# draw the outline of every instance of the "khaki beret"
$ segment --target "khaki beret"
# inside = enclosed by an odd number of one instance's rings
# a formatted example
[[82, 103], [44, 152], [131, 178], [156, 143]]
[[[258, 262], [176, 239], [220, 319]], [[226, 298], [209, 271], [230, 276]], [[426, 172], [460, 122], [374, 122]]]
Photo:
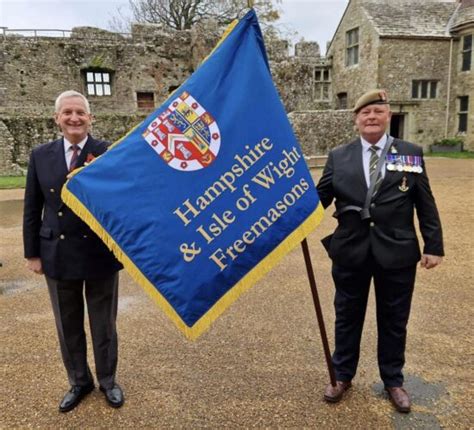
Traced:
[[364, 107], [373, 104], [389, 104], [388, 99], [386, 91], [381, 89], [372, 90], [365, 93], [358, 99], [353, 109], [353, 112], [356, 113]]

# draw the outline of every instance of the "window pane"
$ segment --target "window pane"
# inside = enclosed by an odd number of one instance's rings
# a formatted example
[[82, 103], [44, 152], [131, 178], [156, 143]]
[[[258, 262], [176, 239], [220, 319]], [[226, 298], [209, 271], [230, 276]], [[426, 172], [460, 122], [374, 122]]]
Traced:
[[468, 96], [461, 96], [463, 97], [459, 97], [460, 103], [460, 112], [467, 112], [468, 110]]
[[325, 81], [329, 81], [329, 70], [324, 70], [324, 75], [323, 80]]
[[353, 43], [358, 43], [359, 39], [358, 29], [356, 29], [352, 32], [354, 33], [353, 36]]
[[337, 95], [338, 101], [339, 109], [347, 109], [347, 93], [340, 93]]
[[436, 81], [432, 81], [430, 87], [430, 98], [436, 98], [437, 94], [437, 83]]
[[355, 64], [355, 60], [354, 58], [355, 52], [355, 48], [349, 48], [347, 51], [347, 65], [350, 65], [348, 66]]
[[462, 57], [462, 71], [466, 71], [471, 69], [471, 51], [464, 51]]
[[319, 70], [315, 71], [315, 79], [316, 81], [320, 81], [321, 79], [321, 72], [322, 71]]
[[463, 50], [471, 50], [472, 46], [472, 35], [465, 35], [463, 39]]
[[88, 84], [87, 87], [88, 95], [95, 95], [95, 91], [94, 84]]
[[421, 98], [427, 98], [428, 96], [428, 81], [421, 81]]
[[354, 59], [353, 64], [358, 64], [359, 56], [359, 48], [360, 47], [356, 46], [352, 49], [354, 49]]
[[111, 95], [111, 89], [109, 84], [104, 84], [104, 95]]
[[92, 82], [94, 81], [93, 77], [93, 73], [91, 72], [87, 72], [87, 82]]
[[418, 98], [418, 94], [419, 82], [417, 81], [413, 81], [412, 84], [412, 98]]
[[103, 78], [103, 82], [109, 83], [109, 73], [104, 73], [102, 74]]
[[95, 82], [102, 82], [102, 74], [100, 73], [96, 73], [94, 74], [95, 76]]
[[466, 132], [467, 130], [467, 114], [465, 113], [459, 115], [459, 124], [458, 131], [461, 132]]
[[96, 95], [99, 96], [103, 96], [103, 88], [101, 84], [96, 84]]
[[138, 108], [147, 109], [153, 109], [154, 107], [154, 94], [150, 92], [137, 92], [137, 104]]
[[324, 84], [323, 87], [323, 92], [322, 99], [324, 100], [328, 100], [329, 98], [329, 86], [326, 84]]

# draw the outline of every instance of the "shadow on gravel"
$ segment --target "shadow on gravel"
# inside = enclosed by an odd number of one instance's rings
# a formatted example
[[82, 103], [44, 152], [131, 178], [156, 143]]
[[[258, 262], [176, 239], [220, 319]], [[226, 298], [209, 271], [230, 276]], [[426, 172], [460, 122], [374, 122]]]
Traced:
[[8, 295], [17, 293], [30, 291], [39, 287], [44, 286], [42, 282], [33, 282], [30, 280], [17, 280], [15, 281], [0, 281], [0, 295]]
[[[449, 395], [443, 383], [430, 383], [415, 375], [408, 375], [405, 379], [404, 386], [410, 395], [414, 409], [420, 406], [433, 412], [423, 412], [415, 410], [408, 414], [403, 414], [393, 411], [392, 417], [395, 430], [418, 429], [424, 429], [437, 430], [442, 428], [434, 412], [440, 412], [440, 406], [439, 402], [449, 400]], [[388, 400], [388, 396], [384, 389], [383, 383], [379, 382], [371, 386], [375, 394], [380, 397]], [[441, 409], [446, 413], [446, 403]]]

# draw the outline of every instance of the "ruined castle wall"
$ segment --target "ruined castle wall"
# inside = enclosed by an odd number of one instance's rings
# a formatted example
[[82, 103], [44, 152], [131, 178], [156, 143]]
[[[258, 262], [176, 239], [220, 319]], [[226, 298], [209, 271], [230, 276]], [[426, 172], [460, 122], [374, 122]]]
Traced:
[[[111, 72], [112, 95], [108, 96], [88, 96], [94, 112], [115, 111], [134, 113], [136, 109], [136, 91], [148, 91], [154, 93], [157, 103], [168, 95], [170, 87], [179, 86], [193, 69], [193, 58], [190, 51], [191, 34], [188, 30], [174, 34], [158, 34], [147, 40], [128, 39], [106, 38], [107, 34], [94, 37], [94, 32], [73, 34], [70, 38], [29, 38], [8, 36], [3, 45], [5, 90], [0, 108], [5, 112], [38, 112], [51, 111], [55, 99], [61, 91], [71, 88], [86, 94], [86, 86], [84, 74], [86, 70], [98, 70]], [[185, 47], [185, 49], [176, 49], [176, 45]]]
[[[96, 28], [82, 27], [73, 29], [69, 37], [25, 37], [18, 35], [9, 35], [0, 42], [0, 118], [5, 133], [0, 133], [0, 174], [15, 174], [19, 167], [25, 168], [32, 147], [56, 138], [59, 134], [52, 118], [54, 101], [60, 92], [71, 89], [87, 94], [85, 71], [105, 71], [111, 74], [111, 96], [88, 96], [92, 111], [97, 118], [94, 128], [94, 136], [113, 141], [122, 136], [137, 123], [136, 118], [143, 118], [152, 110], [137, 108], [137, 92], [153, 93], [155, 107], [160, 105], [170, 93], [185, 81], [209, 53], [220, 36], [221, 30], [212, 24], [185, 31], [163, 31], [160, 26], [134, 25], [132, 34], [127, 37]], [[272, 40], [267, 43], [269, 59], [276, 85], [287, 111], [307, 109], [329, 109], [330, 81], [320, 82], [316, 76], [323, 76], [322, 70], [329, 67], [319, 55], [319, 48], [316, 43], [304, 42], [298, 45], [298, 57], [290, 57], [288, 53], [288, 41]]]
[[[36, 146], [59, 138], [61, 135], [52, 117], [48, 116], [33, 116], [25, 117], [21, 115], [0, 115], [0, 156], [0, 174], [17, 174], [23, 172], [27, 166], [31, 150]], [[144, 115], [132, 115], [112, 114], [103, 114], [95, 116], [92, 128], [92, 133], [96, 138], [106, 140], [113, 142], [124, 136], [127, 132], [138, 124], [144, 119]]]
[[290, 119], [305, 156], [326, 155], [333, 148], [342, 144], [347, 143], [356, 137], [356, 134], [353, 123], [353, 113], [349, 110], [325, 110], [320, 111], [296, 111], [289, 114]]

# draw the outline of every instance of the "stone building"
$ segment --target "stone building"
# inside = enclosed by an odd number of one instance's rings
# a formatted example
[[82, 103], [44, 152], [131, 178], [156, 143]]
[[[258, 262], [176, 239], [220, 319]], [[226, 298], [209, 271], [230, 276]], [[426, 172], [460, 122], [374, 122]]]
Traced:
[[328, 57], [332, 65], [332, 87], [333, 101], [336, 108], [344, 108], [352, 106], [360, 95], [371, 88], [385, 88], [389, 94], [393, 115], [391, 125], [391, 134], [419, 144], [427, 151], [431, 143], [446, 137], [462, 136], [465, 149], [474, 150], [474, 67], [472, 43], [474, 28], [474, 0], [350, 0], [329, 47]]
[[[314, 42], [301, 42], [295, 45], [295, 55], [289, 56], [288, 41], [273, 39], [266, 42], [274, 80], [305, 154], [309, 156], [326, 154], [329, 149], [354, 137], [351, 108], [358, 97], [370, 88], [386, 88], [394, 111], [390, 134], [421, 144], [427, 151], [432, 143], [446, 137], [463, 136], [465, 149], [474, 150], [474, 87], [473, 66], [474, 0], [348, 0], [348, 5], [329, 46], [327, 57], [321, 57], [318, 44]], [[220, 36], [222, 29], [209, 22], [186, 31], [164, 31], [159, 25], [135, 25], [129, 36], [89, 27], [79, 27], [58, 37], [51, 37], [42, 32], [20, 33], [0, 27], [0, 175], [24, 172], [32, 146], [58, 137], [58, 131], [52, 119], [52, 107], [57, 94], [68, 89], [75, 89], [87, 95], [95, 115], [94, 135], [113, 141], [121, 137], [167, 98], [169, 94], [186, 80], [210, 51]]]

